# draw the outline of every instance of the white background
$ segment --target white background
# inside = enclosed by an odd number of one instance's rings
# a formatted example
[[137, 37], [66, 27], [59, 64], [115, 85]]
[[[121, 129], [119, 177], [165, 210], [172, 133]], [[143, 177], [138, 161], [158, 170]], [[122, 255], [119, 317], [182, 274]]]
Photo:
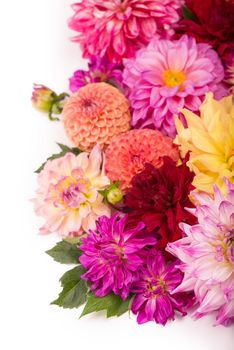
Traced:
[[59, 92], [67, 89], [69, 77], [75, 69], [84, 65], [77, 45], [70, 42], [69, 37], [73, 34], [67, 29], [66, 20], [72, 13], [70, 8], [71, 0], [1, 0], [1, 10], [0, 31], [1, 35], [0, 48], [1, 71], [0, 78], [1, 147], [0, 160], [0, 204], [1, 210], [0, 233], [1, 237], [0, 246], [0, 308], [1, 326], [0, 349], [5, 350], [21, 349], [26, 350], [57, 349], [91, 349], [100, 350], [115, 349], [212, 350], [233, 350], [233, 328], [213, 327], [211, 316], [195, 322], [189, 317], [179, 320], [164, 327], [151, 323], [139, 326], [135, 321], [135, 317], [124, 316], [107, 320], [100, 315], [94, 315], [78, 320], [80, 310], [64, 310], [49, 304], [57, 295], [60, 289], [58, 280], [67, 267], [58, 264], [43, 252], [52, 247], [56, 241], [55, 237], [41, 237], [37, 234], [41, 221], [35, 217], [29, 199], [33, 197], [36, 186], [36, 177], [33, 171], [53, 152], [58, 151], [54, 141], [67, 142], [63, 129], [58, 123], [51, 123], [42, 115], [31, 109], [30, 98], [33, 82], [45, 84]]

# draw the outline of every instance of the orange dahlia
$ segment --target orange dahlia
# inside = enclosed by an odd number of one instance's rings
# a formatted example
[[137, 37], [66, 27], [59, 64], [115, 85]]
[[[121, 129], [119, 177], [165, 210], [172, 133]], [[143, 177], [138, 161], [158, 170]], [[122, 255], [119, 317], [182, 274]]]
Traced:
[[106, 167], [105, 165], [106, 175], [113, 181], [120, 180], [121, 184], [121, 189], [124, 190], [128, 188], [132, 179], [135, 175], [143, 170], [146, 163], [151, 163], [157, 168], [161, 166], [163, 162], [162, 157], [167, 156], [171, 158], [176, 162], [179, 158], [178, 148], [173, 144], [173, 140], [156, 130], [146, 129], [135, 129], [120, 135], [116, 136], [106, 150], [105, 154], [106, 156]]
[[129, 109], [129, 102], [121, 92], [117, 88], [105, 83], [92, 83], [81, 88], [67, 100], [63, 110], [63, 121], [66, 132], [68, 136], [75, 146], [86, 151], [90, 150], [98, 143], [103, 148], [110, 143], [113, 137], [130, 129], [130, 123], [131, 117]]

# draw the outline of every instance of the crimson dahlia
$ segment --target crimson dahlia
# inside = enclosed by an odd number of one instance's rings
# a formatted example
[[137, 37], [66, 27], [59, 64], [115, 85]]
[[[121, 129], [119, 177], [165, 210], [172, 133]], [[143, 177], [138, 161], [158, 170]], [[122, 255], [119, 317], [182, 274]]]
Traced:
[[180, 22], [178, 31], [195, 37], [198, 42], [205, 42], [210, 44], [220, 52], [218, 53], [222, 56], [223, 51], [227, 48], [234, 44], [234, 0], [187, 0], [185, 2], [186, 7], [191, 11], [195, 18], [191, 19], [185, 19]]
[[125, 198], [125, 209], [129, 214], [128, 224], [135, 225], [142, 220], [145, 224], [149, 233], [153, 231], [158, 239], [157, 246], [158, 249], [164, 249], [168, 242], [172, 242], [177, 240], [182, 237], [182, 232], [179, 226], [179, 222], [194, 223], [194, 216], [185, 209], [186, 207], [191, 208], [193, 205], [189, 198], [189, 193], [193, 188], [192, 183], [194, 175], [186, 165], [186, 158], [180, 166], [176, 166], [176, 163], [168, 157], [163, 157], [164, 162], [162, 167], [157, 169], [151, 164], [146, 164], [144, 170], [133, 178], [132, 185], [127, 192]]

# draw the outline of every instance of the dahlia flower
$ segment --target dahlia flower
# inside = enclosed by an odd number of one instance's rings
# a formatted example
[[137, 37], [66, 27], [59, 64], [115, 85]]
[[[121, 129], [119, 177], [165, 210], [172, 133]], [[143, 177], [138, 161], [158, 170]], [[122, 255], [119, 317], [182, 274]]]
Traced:
[[[178, 24], [176, 32], [179, 37], [182, 33], [186, 33], [195, 38], [197, 42], [208, 43], [217, 51], [223, 62], [225, 70], [225, 80], [233, 86], [233, 73], [234, 75], [233, 52], [232, 54], [232, 58], [230, 56], [230, 50], [234, 50], [234, 0], [205, 0], [207, 1], [199, 0], [185, 0], [185, 3], [189, 11], [193, 12], [193, 19], [182, 19]], [[229, 61], [230, 57], [232, 62]], [[230, 77], [232, 80], [230, 83]], [[232, 78], [230, 76], [231, 73]]]
[[177, 167], [175, 162], [168, 157], [164, 157], [162, 166], [157, 169], [151, 164], [146, 164], [144, 170], [133, 178], [131, 187], [127, 190], [125, 198], [125, 209], [129, 214], [128, 222], [134, 224], [140, 221], [144, 222], [148, 232], [154, 232], [158, 240], [156, 247], [163, 250], [169, 242], [175, 241], [182, 237], [182, 230], [178, 227], [181, 221], [188, 223], [195, 224], [195, 217], [183, 208], [187, 207], [191, 208], [194, 207], [189, 198], [190, 191], [194, 188], [191, 184], [194, 176], [186, 165], [186, 161], [181, 165]]
[[184, 19], [180, 21], [177, 30], [178, 33], [187, 33], [191, 36], [195, 37], [196, 41], [203, 43], [205, 42], [210, 44], [218, 51], [221, 56], [227, 47], [234, 43], [234, 0], [195, 0], [185, 0], [185, 5], [194, 15], [194, 19]]
[[133, 300], [131, 308], [134, 314], [138, 314], [137, 321], [140, 324], [150, 321], [154, 321], [160, 324], [165, 325], [169, 319], [174, 320], [175, 311], [179, 311], [183, 316], [186, 315], [185, 309], [187, 309], [189, 298], [186, 294], [177, 293], [172, 295], [173, 290], [180, 284], [183, 278], [183, 274], [179, 269], [175, 267], [175, 262], [167, 266], [162, 254], [163, 253], [153, 250], [147, 254], [146, 266], [142, 267], [140, 271], [140, 277], [132, 286], [131, 291], [136, 294]]
[[43, 169], [38, 176], [38, 180], [39, 188], [37, 192], [37, 196], [34, 200], [36, 214], [43, 217], [46, 221], [44, 225], [40, 230], [42, 234], [56, 232], [62, 236], [74, 236], [79, 235], [91, 228], [95, 228], [95, 222], [98, 217], [104, 215], [110, 215], [110, 209], [103, 202], [103, 198], [99, 191], [109, 185], [109, 180], [105, 175], [102, 167], [102, 153], [97, 145], [90, 154], [84, 152], [76, 156], [72, 153], [68, 153], [63, 157], [48, 161]]
[[223, 54], [222, 58], [224, 66], [225, 75], [224, 80], [226, 83], [230, 85], [230, 90], [229, 88], [230, 93], [234, 94], [234, 42], [233, 45], [229, 47], [229, 48], [225, 50], [225, 54]]
[[188, 127], [184, 127], [180, 120], [176, 119], [177, 136], [174, 142], [179, 145], [182, 157], [189, 151], [190, 153], [190, 158], [187, 164], [196, 175], [193, 182], [194, 186], [199, 190], [205, 191], [211, 193], [213, 192], [213, 184], [216, 184], [220, 187], [221, 191], [225, 191], [226, 187], [224, 183], [224, 177], [228, 178], [231, 182], [234, 182], [234, 106], [232, 102], [232, 96], [226, 97], [219, 101], [216, 101], [211, 93], [207, 95], [200, 109], [201, 119], [187, 109], [182, 110]]
[[97, 227], [95, 231], [90, 230], [87, 237], [83, 238], [81, 248], [84, 252], [80, 258], [80, 262], [88, 271], [81, 277], [91, 283], [91, 288], [97, 296], [102, 297], [113, 291], [115, 294], [120, 295], [124, 300], [128, 297], [132, 284], [138, 277], [139, 273], [139, 269], [142, 265], [144, 260], [144, 247], [155, 244], [155, 238], [149, 236], [141, 235], [141, 231], [144, 227], [144, 223], [138, 223], [138, 225], [131, 229], [126, 228], [126, 216], [120, 218], [118, 213], [109, 218], [104, 216], [100, 218], [97, 223]]
[[113, 137], [130, 129], [130, 121], [131, 117], [129, 109], [129, 102], [121, 92], [117, 88], [105, 83], [92, 83], [81, 88], [69, 98], [64, 107], [63, 112], [63, 122], [67, 134], [75, 146], [83, 150], [90, 150], [97, 142], [102, 148], [110, 143]]
[[69, 79], [70, 83], [70, 90], [74, 93], [81, 87], [86, 85], [90, 83], [105, 82], [109, 83], [118, 87], [121, 87], [122, 79], [122, 65], [118, 65], [113, 63], [110, 63], [106, 57], [101, 58], [97, 56], [91, 56], [88, 65], [88, 71], [82, 70], [78, 70], [74, 72], [73, 76]]
[[84, 57], [88, 57], [92, 55], [97, 55], [102, 56], [107, 55], [110, 61], [121, 61], [123, 57], [132, 57], [138, 48], [145, 46], [155, 35], [166, 37], [170, 37], [174, 33], [173, 26], [180, 20], [179, 11], [184, 0], [146, 0], [84, 0], [80, 3], [73, 4], [74, 14], [69, 23], [70, 28], [79, 33], [74, 37], [74, 41], [81, 43], [83, 50]]
[[176, 162], [179, 158], [178, 151], [170, 138], [161, 134], [158, 130], [142, 129], [140, 130], [132, 130], [126, 133], [121, 134], [113, 139], [111, 143], [106, 150], [106, 163], [105, 167], [107, 175], [112, 181], [120, 180], [121, 189], [124, 190], [129, 187], [133, 176], [143, 170], [146, 163], [152, 163], [155, 167], [159, 167], [163, 164], [162, 157], [165, 156], [169, 156]]
[[179, 267], [184, 273], [184, 278], [182, 282], [173, 292], [174, 293], [194, 290], [198, 305], [194, 317], [199, 318], [216, 310], [216, 324], [220, 324], [227, 326], [234, 322], [234, 217], [234, 185], [230, 183], [226, 180], [226, 185], [228, 189], [226, 197], [222, 194], [218, 187], [214, 186], [214, 197], [206, 193], [194, 194], [195, 197], [199, 204], [193, 213], [198, 218], [198, 224], [193, 226], [181, 223], [181, 227], [187, 236], [184, 238], [168, 245], [168, 251], [180, 259], [182, 263]]
[[134, 59], [129, 59], [124, 62], [125, 67], [123, 75], [123, 81], [129, 89], [129, 97], [133, 111], [133, 117], [132, 124], [136, 127], [142, 127], [153, 126], [164, 133], [172, 137], [175, 137], [175, 131], [174, 116], [179, 114], [181, 108], [185, 107], [193, 111], [198, 111], [206, 92], [211, 91], [215, 92], [217, 97], [221, 97], [227, 93], [225, 89], [219, 85], [224, 77], [224, 72], [222, 64], [216, 52], [208, 44], [196, 44], [196, 40], [185, 35], [178, 40], [173, 41], [154, 38], [147, 47], [140, 50]]

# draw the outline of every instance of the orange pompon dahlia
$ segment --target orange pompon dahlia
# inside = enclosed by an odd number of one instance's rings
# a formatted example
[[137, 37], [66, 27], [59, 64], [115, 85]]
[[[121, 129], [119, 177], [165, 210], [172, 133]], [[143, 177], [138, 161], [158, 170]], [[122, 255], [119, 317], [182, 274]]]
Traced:
[[97, 143], [103, 148], [110, 143], [113, 137], [130, 129], [130, 123], [131, 117], [129, 109], [129, 102], [121, 92], [117, 88], [105, 83], [91, 83], [81, 88], [66, 101], [63, 112], [63, 121], [66, 132], [68, 136], [75, 146], [82, 150], [87, 151], [91, 150]]
[[105, 168], [107, 176], [113, 181], [120, 180], [121, 184], [121, 189], [124, 190], [128, 188], [132, 179], [135, 175], [143, 170], [146, 163], [151, 163], [157, 168], [161, 167], [163, 163], [162, 157], [167, 156], [177, 162], [179, 158], [178, 148], [173, 145], [173, 140], [156, 130], [146, 129], [135, 129], [120, 135], [116, 136], [106, 150], [105, 154], [106, 156], [106, 163]]

